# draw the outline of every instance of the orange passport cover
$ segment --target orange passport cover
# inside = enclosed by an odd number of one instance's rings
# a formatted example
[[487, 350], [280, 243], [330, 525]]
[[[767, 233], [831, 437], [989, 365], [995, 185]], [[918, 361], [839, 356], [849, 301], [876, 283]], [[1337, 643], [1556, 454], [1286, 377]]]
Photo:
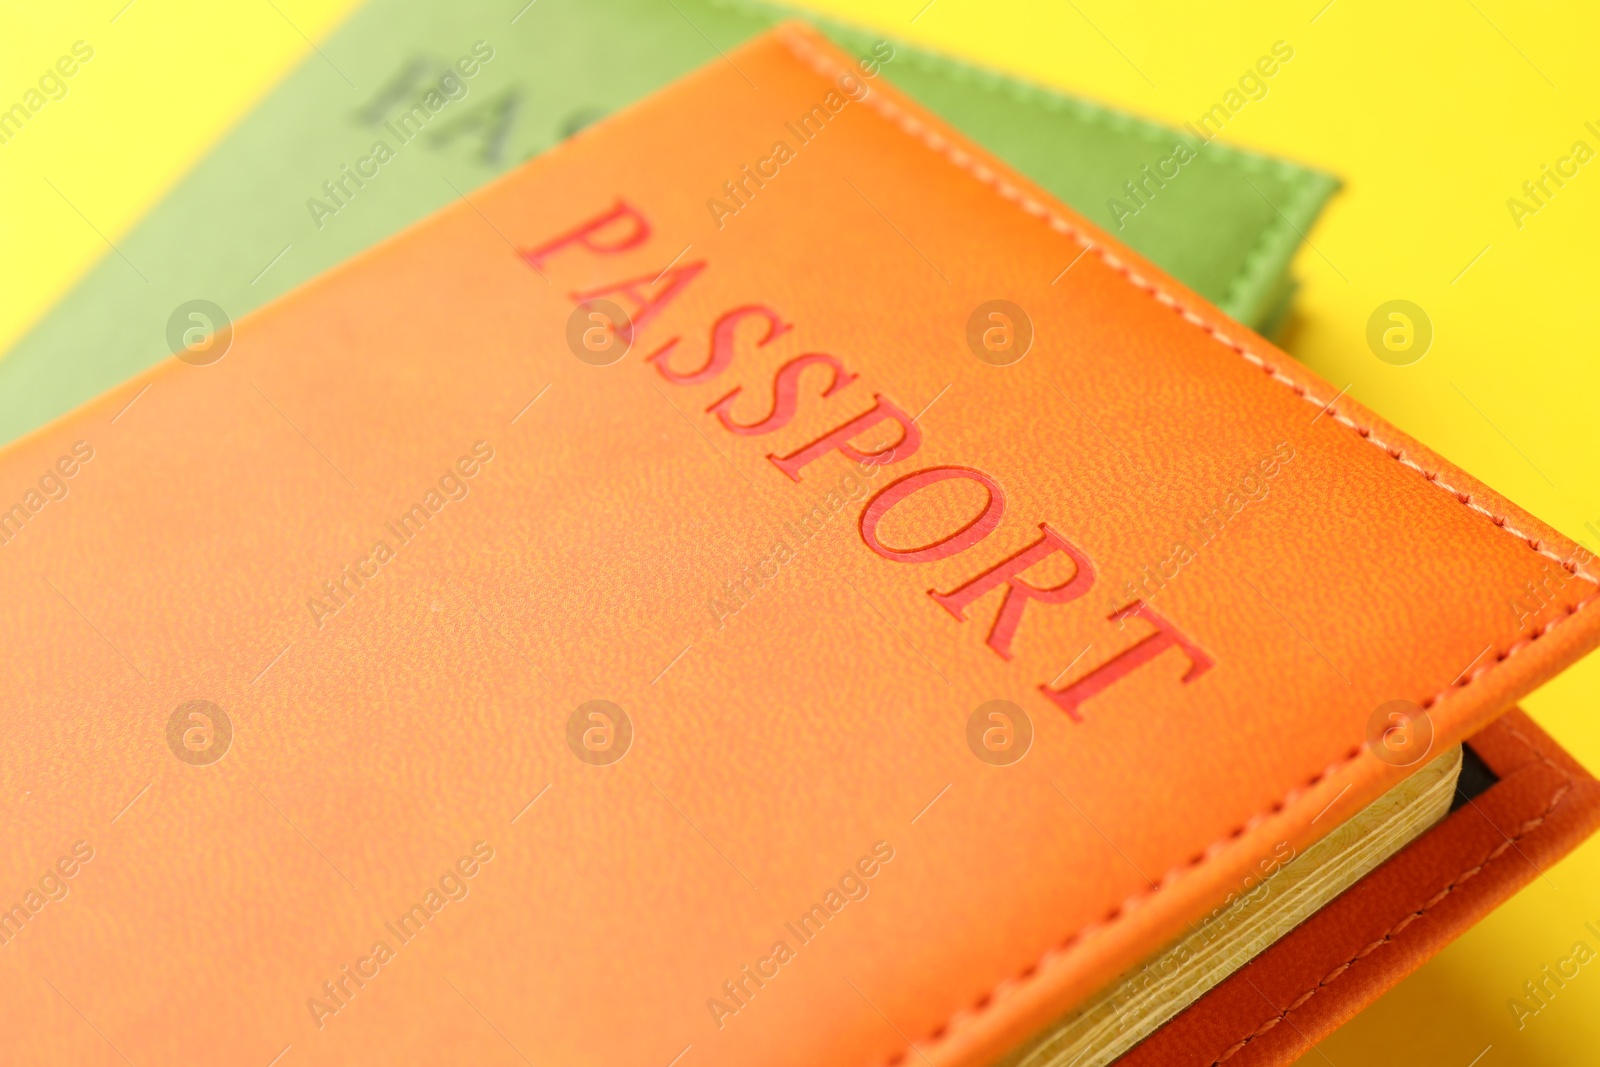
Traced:
[[1394, 700], [1425, 710], [1434, 751], [1470, 735], [1600, 640], [1593, 564], [1578, 547], [1381, 421], [1054, 202], [800, 26], [755, 41], [237, 325], [224, 358], [164, 365], [0, 455], [7, 684], [0, 762], [6, 772], [0, 1028], [12, 1063], [472, 1063], [976, 1065], [1004, 1052], [1380, 794], [1407, 772], [1366, 739]]
[[1117, 1062], [1122, 1067], [1278, 1067], [1312, 1056], [1314, 1045], [1579, 844], [1600, 824], [1600, 784], [1521, 711], [1514, 708], [1467, 742], [1499, 779], [1211, 990]]

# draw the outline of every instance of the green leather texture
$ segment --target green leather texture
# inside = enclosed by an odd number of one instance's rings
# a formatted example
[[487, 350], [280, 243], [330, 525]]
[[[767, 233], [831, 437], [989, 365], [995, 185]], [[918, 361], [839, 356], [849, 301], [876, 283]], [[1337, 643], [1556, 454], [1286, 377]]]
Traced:
[[[794, 12], [736, 0], [537, 0], [518, 12], [502, 0], [461, 0], [442, 6], [413, 0], [369, 0], [230, 131], [81, 281], [0, 360], [0, 441], [8, 441], [47, 422], [170, 354], [167, 322], [179, 305], [200, 298], [219, 304], [233, 320], [344, 261], [595, 121], [681, 76]], [[1153, 123], [896, 43], [882, 75], [1247, 325], [1269, 329], [1288, 301], [1288, 262], [1337, 182], [1324, 174], [1215, 143], [1205, 144]], [[414, 137], [402, 143], [389, 126], [478, 41], [494, 52]], [[1182, 143], [1196, 155], [1119, 228], [1106, 203]], [[394, 155], [339, 205], [323, 189], [369, 153], [382, 139]], [[868, 54], [879, 35], [813, 18], [834, 40], [859, 55]]]

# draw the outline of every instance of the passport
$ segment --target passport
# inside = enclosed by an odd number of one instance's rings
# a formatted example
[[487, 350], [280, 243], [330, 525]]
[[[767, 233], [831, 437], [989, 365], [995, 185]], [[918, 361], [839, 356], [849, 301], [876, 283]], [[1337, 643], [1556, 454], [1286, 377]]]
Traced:
[[[1342, 1012], [1437, 947], [1466, 902], [1509, 891], [1521, 846], [1550, 859], [1594, 827], [1593, 781], [1522, 722], [1513, 703], [1600, 642], [1593, 559], [1575, 544], [1349, 399], [799, 23], [783, 25], [569, 139], [531, 162], [0, 452], [7, 662], [4, 745], [9, 951], [26, 962], [0, 971], [0, 1021], [17, 1062], [472, 1062], [986, 1064], [1042, 1049], [1066, 1019], [1305, 854], [1401, 797], [1411, 809], [1472, 751], [1502, 781], [1410, 844], [1398, 889], [1380, 865], [1255, 957], [1291, 989], [1323, 951], [1294, 940], [1321, 918], [1374, 937], [1322, 977], [1330, 995], [1209, 1012], [1210, 993], [1134, 1048], [1265, 1063], [1293, 1010]], [[1534, 612], [1507, 612], [1506, 599], [1541, 574], [1548, 594]]]

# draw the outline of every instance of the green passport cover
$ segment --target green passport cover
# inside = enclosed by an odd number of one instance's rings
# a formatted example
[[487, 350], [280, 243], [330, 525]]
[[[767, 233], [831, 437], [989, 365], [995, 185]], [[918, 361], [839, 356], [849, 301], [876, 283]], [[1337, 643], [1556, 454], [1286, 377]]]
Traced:
[[[879, 36], [799, 12], [738, 0], [533, 0], [459, 0], [442, 6], [411, 0], [369, 0], [257, 106], [106, 256], [0, 362], [0, 441], [7, 441], [49, 421], [171, 353], [168, 319], [188, 300], [211, 300], [234, 319], [323, 272], [606, 114], [655, 90], [786, 16], [808, 17], [846, 49], [870, 58]], [[1287, 262], [1337, 183], [1316, 171], [1177, 132], [1133, 116], [890, 41], [880, 74], [1243, 322], [1268, 333], [1292, 295]], [[1107, 203], [1182, 143], [1196, 155], [1120, 228]], [[438, 107], [416, 131], [394, 124], [432, 90]], [[357, 187], [345, 174], [363, 162], [374, 174]], [[370, 161], [379, 140], [390, 150], [383, 162]]]

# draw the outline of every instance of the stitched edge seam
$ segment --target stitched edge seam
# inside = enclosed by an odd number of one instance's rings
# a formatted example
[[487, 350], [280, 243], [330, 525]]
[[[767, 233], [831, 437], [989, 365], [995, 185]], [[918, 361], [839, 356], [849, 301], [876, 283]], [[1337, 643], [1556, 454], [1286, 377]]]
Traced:
[[[1292, 200], [1259, 231], [1215, 303], [1234, 318], [1259, 317], [1261, 301], [1268, 295], [1269, 285], [1289, 268], [1294, 246], [1300, 239], [1294, 225], [1307, 223], [1309, 202], [1327, 200], [1333, 183], [1325, 174], [1286, 161], [1251, 155], [1217, 141], [1199, 142], [1195, 151], [1205, 151], [1212, 160], [1237, 171], [1261, 174], [1273, 171], [1289, 186]], [[919, 51], [916, 46], [901, 43], [907, 50], [906, 64], [948, 80], [1010, 98], [1011, 102], [1058, 114], [1072, 110], [1080, 123], [1098, 124], [1119, 133], [1132, 132], [1149, 144], [1170, 146], [1175, 140], [1188, 144], [1195, 139], [1181, 131], [1026, 82], [980, 67], [963, 67], [943, 55]], [[1295, 242], [1283, 253], [1278, 250], [1292, 236]]]
[[[1307, 228], [1321, 206], [1337, 188], [1322, 175], [1308, 171], [1290, 185], [1292, 198], [1282, 209], [1274, 205], [1275, 218], [1262, 230], [1253, 249], [1247, 254], [1218, 307], [1226, 312], [1247, 308], [1253, 311], [1252, 318], [1260, 319], [1262, 299], [1270, 292], [1271, 281], [1287, 274], [1302, 236], [1301, 227]], [[1281, 263], [1279, 270], [1272, 272], [1273, 263]]]
[[[1356, 745], [1337, 761], [1287, 793], [1269, 808], [1251, 817], [1184, 862], [1169, 869], [1153, 886], [1131, 894], [1099, 920], [1087, 923], [1041, 954], [1036, 961], [1010, 978], [1002, 980], [968, 1007], [957, 1009], [924, 1039], [930, 1047], [941, 1042], [960, 1026], [982, 1015], [997, 1002], [1037, 977], [1038, 973], [1094, 934], [1119, 922], [1143, 903], [1178, 881], [1183, 875], [1208, 863], [1241, 836], [1279, 814], [1318, 784], [1356, 761], [1365, 751], [1365, 745]], [[1567, 614], [1548, 623], [1526, 640], [1515, 643], [1482, 668], [1425, 701], [1423, 706], [1431, 708], [1453, 690], [1463, 688], [1579, 611], [1600, 600], [1600, 593], [1570, 607]], [[885, 1060], [885, 1067], [897, 1067], [907, 1061], [908, 1053], [903, 1051]]]
[[[1134, 285], [1337, 421], [1453, 495], [1463, 505], [1483, 515], [1536, 552], [1556, 562], [1573, 575], [1600, 586], [1600, 580], [1583, 572], [1580, 565], [1548, 550], [1542, 540], [1519, 532], [1504, 515], [1497, 515], [1406, 456], [1333, 407], [1310, 394], [1310, 390], [1201, 318], [1058, 214], [880, 94], [870, 94], [862, 100], [890, 122], [1031, 215], [1090, 251]], [[939, 1044], [964, 1023], [983, 1014], [999, 1000], [1035, 979], [1040, 971], [1094, 933], [1111, 926], [1191, 870], [1207, 863], [1241, 836], [1275, 816], [1315, 786], [1360, 759], [1365, 746], [1357, 745], [1264, 811], [1259, 812], [1182, 863], [1166, 871], [1155, 885], [1130, 895], [1099, 920], [1087, 923], [1047, 950], [1014, 977], [1002, 980], [967, 1008], [958, 1009], [924, 1038], [927, 1045]], [[1454, 690], [1463, 689], [1579, 611], [1600, 600], [1600, 593], [1568, 606], [1566, 614], [1547, 623], [1525, 639], [1514, 642], [1479, 669], [1455, 681], [1420, 705], [1431, 709]], [[782, 28], [775, 34], [795, 57], [825, 78], [834, 79], [840, 70], [800, 32]], [[922, 1052], [915, 1041], [910, 1047], [885, 1060], [885, 1067], [900, 1067], [911, 1051]]]
[[[1273, 171], [1292, 188], [1292, 206], [1264, 226], [1217, 301], [1217, 306], [1235, 318], [1244, 318], [1246, 312], [1260, 313], [1259, 304], [1266, 294], [1269, 282], [1288, 269], [1292, 255], [1275, 256], [1272, 249], [1286, 240], [1296, 224], [1307, 223], [1307, 201], [1327, 199], [1337, 184], [1329, 175], [1298, 163], [1267, 156], [1214, 140], [1198, 145], [1225, 167], [1262, 174]], [[976, 63], [960, 62], [946, 55], [897, 38], [893, 42], [906, 50], [906, 63], [928, 73], [996, 95], [1007, 95], [1016, 103], [1059, 114], [1071, 111], [1084, 124], [1099, 124], [1120, 133], [1131, 131], [1149, 144], [1170, 144], [1174, 138], [1194, 140], [1180, 131], [1133, 113], [1121, 111], [1053, 88], [1026, 81]], [[777, 12], [818, 25], [825, 31], [834, 26], [848, 32], [869, 33], [867, 28], [837, 21], [809, 10], [746, 0], [708, 0], [712, 5], [750, 17], [765, 18]], [[1268, 264], [1279, 262], [1279, 272], [1267, 276]]]
[[[1471, 494], [1458, 489], [1441, 479], [1440, 472], [1427, 470], [1399, 449], [1373, 434], [1372, 427], [1360, 425], [1336, 409], [1337, 399], [1330, 403], [1313, 396], [1309, 389], [1192, 311], [1064, 218], [939, 133], [879, 94], [869, 94], [862, 101], [907, 133], [996, 191], [1002, 197], [1094, 254], [1134, 285], [1299, 396], [1395, 459], [1454, 496], [1458, 502], [1487, 518], [1539, 554], [1555, 562], [1574, 575], [1600, 586], [1600, 579], [1584, 572], [1576, 561], [1549, 551], [1543, 540], [1517, 530], [1506, 515], [1500, 515], [1474, 501]], [[811, 43], [790, 30], [777, 35], [796, 57], [830, 80], [842, 72], [829, 58], [817, 52]]]
[[1263, 1022], [1260, 1026], [1215, 1057], [1208, 1067], [1218, 1067], [1281, 1022], [1362, 959], [1390, 941], [1414, 921], [1441, 903], [1454, 891], [1480, 873], [1491, 863], [1545, 822], [1570, 792], [1573, 784], [1572, 775], [1552, 761], [1514, 727], [1508, 731], [1516, 737], [1545, 764], [1557, 772], [1562, 779], [1540, 815], [1523, 823], [1515, 837], [1508, 837], [1476, 864], [1457, 874], [1445, 888], [1405, 916], [1380, 937], [1363, 948], [1319, 980], [1317, 984], [1297, 997], [1287, 1008]]

